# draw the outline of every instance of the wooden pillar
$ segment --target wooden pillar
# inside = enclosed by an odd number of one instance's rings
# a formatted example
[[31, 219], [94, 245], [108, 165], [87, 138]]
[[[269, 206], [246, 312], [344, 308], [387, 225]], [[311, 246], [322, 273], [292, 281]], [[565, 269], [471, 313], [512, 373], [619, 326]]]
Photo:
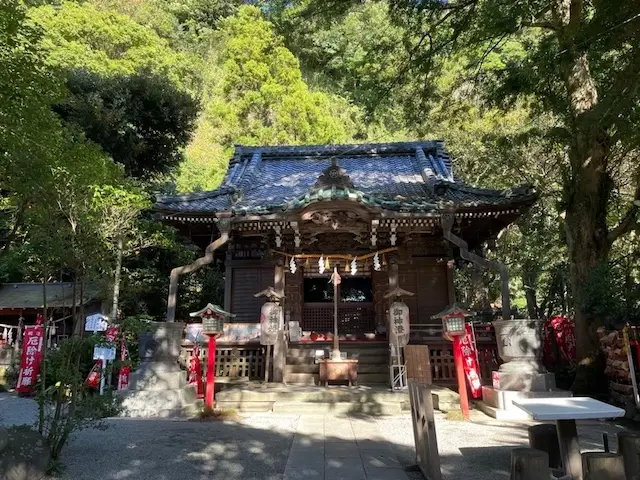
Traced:
[[618, 452], [623, 456], [626, 475], [626, 480], [640, 480], [640, 435], [632, 432], [619, 432], [617, 436], [618, 444]]
[[510, 480], [538, 480], [550, 478], [550, 471], [548, 465], [549, 462], [547, 453], [542, 451], [529, 448], [516, 448], [512, 450], [511, 459], [511, 471]]
[[[399, 271], [398, 260], [396, 256], [389, 256], [388, 263], [388, 273], [389, 291], [393, 290], [399, 286]], [[391, 338], [390, 337], [391, 328], [390, 321], [390, 315], [386, 315], [386, 317], [380, 325], [386, 325], [387, 339]], [[386, 307], [388, 307], [390, 303], [385, 302]]]
[[547, 452], [549, 456], [549, 467], [555, 469], [562, 469], [562, 464], [559, 446], [556, 426], [552, 424], [539, 424], [529, 427], [528, 430], [529, 446], [533, 449]]
[[575, 420], [557, 420], [556, 425], [561, 456], [564, 469], [567, 475], [571, 476], [573, 480], [584, 480], [583, 474], [582, 461], [578, 439], [577, 429]]
[[231, 263], [232, 256], [230, 251], [227, 251], [225, 262], [225, 278], [224, 301], [224, 311], [231, 312], [232, 307], [231, 303], [231, 299], [233, 274], [233, 269]]
[[[273, 351], [274, 358], [273, 363], [273, 382], [280, 383], [284, 381], [284, 373], [286, 362], [286, 349], [287, 351], [286, 341], [284, 333], [284, 318], [280, 319], [281, 324], [279, 327], [277, 339]], [[274, 288], [277, 293], [284, 297], [284, 289], [285, 275], [283, 263], [281, 259], [278, 259], [276, 263], [274, 277]], [[283, 299], [283, 307], [286, 300], [287, 299]]]
[[585, 480], [625, 480], [625, 476], [624, 463], [622, 455], [606, 452], [587, 452], [582, 455], [584, 476]]

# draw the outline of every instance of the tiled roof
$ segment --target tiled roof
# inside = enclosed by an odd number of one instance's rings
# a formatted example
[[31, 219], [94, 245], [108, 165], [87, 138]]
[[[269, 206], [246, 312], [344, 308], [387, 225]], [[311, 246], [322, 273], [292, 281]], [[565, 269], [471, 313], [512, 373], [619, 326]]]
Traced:
[[[474, 208], [499, 205], [530, 204], [536, 199], [532, 188], [520, 187], [504, 191], [470, 187], [462, 183], [454, 177], [452, 163], [441, 141], [423, 141], [382, 144], [267, 147], [250, 147], [238, 146], [222, 185], [214, 191], [185, 195], [158, 197], [156, 208], [166, 214], [203, 215], [224, 211], [240, 214], [264, 214], [300, 208], [316, 201], [335, 199], [349, 199], [384, 209], [413, 212], [428, 212], [450, 207], [461, 208]], [[353, 188], [339, 188], [323, 189], [315, 186], [320, 175], [331, 166], [334, 159], [352, 180]]]
[[[0, 285], [0, 309], [34, 309], [43, 308], [43, 287], [41, 283], [6, 283]], [[73, 283], [65, 282], [58, 283], [47, 283], [46, 287], [47, 299], [47, 306], [51, 308], [66, 307], [71, 308], [73, 305]], [[86, 285], [84, 291], [84, 305], [100, 298], [98, 289], [92, 285]], [[80, 297], [80, 292], [76, 291], [77, 304], [79, 303]]]

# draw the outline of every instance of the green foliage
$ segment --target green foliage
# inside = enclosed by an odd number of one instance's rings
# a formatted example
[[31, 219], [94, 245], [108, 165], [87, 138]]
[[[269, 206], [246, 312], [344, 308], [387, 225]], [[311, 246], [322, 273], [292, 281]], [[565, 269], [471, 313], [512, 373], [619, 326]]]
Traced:
[[114, 76], [106, 77], [83, 70], [71, 71], [67, 84], [70, 94], [64, 102], [56, 106], [56, 110], [66, 122], [81, 129], [89, 139], [96, 143], [117, 162], [124, 165], [125, 175], [142, 178], [169, 172], [182, 160], [181, 148], [189, 141], [198, 111], [198, 105], [189, 94], [180, 91], [165, 77], [146, 72], [142, 72], [127, 76]]
[[30, 15], [36, 25], [40, 25], [45, 33], [42, 44], [48, 54], [47, 61], [50, 65], [67, 69], [85, 69], [104, 76], [116, 74], [129, 75], [145, 70], [165, 77], [178, 87], [190, 91], [197, 91], [199, 87], [198, 57], [174, 50], [150, 28], [142, 26], [126, 16], [110, 10], [99, 10], [90, 4], [63, 1], [60, 6], [43, 6], [31, 10]]
[[316, 143], [331, 143], [345, 140], [348, 136], [343, 125], [335, 118], [329, 115], [329, 98], [322, 93], [310, 91], [302, 77], [297, 59], [283, 46], [282, 41], [275, 33], [271, 24], [262, 18], [259, 10], [253, 7], [241, 7], [237, 16], [224, 21], [222, 27], [224, 45], [220, 60], [222, 67], [221, 81], [207, 113], [226, 129], [222, 142], [228, 144], [235, 142], [243, 144]]
[[88, 372], [87, 367], [91, 362], [91, 353], [96, 339], [90, 338], [72, 337], [57, 348], [46, 352], [44, 366], [45, 376], [40, 376], [37, 388], [37, 400], [40, 411], [38, 429], [45, 437], [51, 449], [53, 461], [57, 460], [72, 435], [80, 430], [88, 428], [106, 428], [102, 421], [105, 417], [117, 415], [119, 407], [117, 398], [109, 393], [101, 396], [91, 392], [85, 382]]
[[[343, 142], [355, 135], [358, 112], [342, 98], [311, 89], [303, 80], [298, 61], [275, 32], [272, 24], [262, 18], [261, 11], [254, 7], [244, 6], [239, 9], [237, 15], [220, 21], [220, 30], [207, 57], [207, 62], [215, 65], [206, 77], [205, 111], [194, 140], [186, 151], [187, 161], [180, 168], [177, 184], [180, 190], [198, 190], [217, 185], [222, 179], [233, 143], [253, 145], [335, 143]], [[203, 170], [213, 173], [208, 175], [197, 174]]]
[[140, 362], [138, 336], [141, 333], [147, 333], [153, 331], [150, 321], [154, 319], [148, 315], [141, 314], [127, 317], [120, 322], [121, 332], [126, 342], [128, 354], [128, 358], [123, 362], [118, 360], [114, 364], [114, 368], [119, 368], [124, 365], [129, 365], [133, 371], [139, 366]]

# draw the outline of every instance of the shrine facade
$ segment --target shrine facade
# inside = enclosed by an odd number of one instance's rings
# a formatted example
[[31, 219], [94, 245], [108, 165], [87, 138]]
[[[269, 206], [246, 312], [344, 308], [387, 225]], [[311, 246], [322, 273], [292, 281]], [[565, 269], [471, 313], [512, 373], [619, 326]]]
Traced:
[[[394, 301], [387, 294], [397, 288], [413, 293], [402, 298], [409, 308], [409, 343], [419, 343], [438, 334], [439, 326], [431, 317], [455, 301], [453, 271], [460, 259], [474, 258], [473, 252], [528, 210], [537, 197], [530, 186], [521, 186], [500, 191], [466, 185], [455, 176], [454, 165], [440, 140], [383, 144], [255, 147], [237, 146], [222, 185], [214, 191], [158, 198], [155, 208], [162, 220], [175, 226], [204, 249], [204, 256], [193, 264], [172, 269], [167, 322], [175, 321], [176, 296], [181, 277], [214, 261], [225, 268], [224, 310], [234, 313], [233, 323], [250, 326], [258, 323], [266, 296], [254, 296], [271, 286], [283, 300], [285, 348], [332, 341], [336, 309], [341, 342], [386, 344], [389, 325], [389, 305]], [[341, 278], [336, 289], [328, 282], [335, 270]], [[246, 337], [229, 341], [248, 344], [253, 339]]]

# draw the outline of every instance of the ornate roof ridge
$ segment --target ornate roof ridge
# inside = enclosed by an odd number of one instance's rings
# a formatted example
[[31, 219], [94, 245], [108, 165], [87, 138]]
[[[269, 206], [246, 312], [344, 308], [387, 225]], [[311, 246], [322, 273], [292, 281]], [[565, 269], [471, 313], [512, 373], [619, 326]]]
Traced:
[[396, 154], [415, 154], [415, 148], [422, 148], [439, 156], [444, 150], [444, 140], [425, 140], [419, 141], [353, 144], [317, 145], [274, 146], [255, 146], [235, 145], [236, 153], [229, 164], [238, 163], [257, 152], [261, 153], [262, 158], [272, 160], [287, 157], [329, 157], [334, 156], [339, 157], [365, 155], [369, 156], [377, 154], [391, 155]]
[[466, 184], [459, 181], [453, 182], [438, 179], [434, 183], [434, 189], [440, 188], [451, 189], [455, 189], [462, 192], [474, 194], [478, 194], [496, 198], [503, 197], [507, 197], [507, 198], [519, 196], [530, 197], [535, 197], [537, 194], [534, 186], [530, 184], [524, 184], [503, 189], [497, 189], [485, 187], [477, 187]]

